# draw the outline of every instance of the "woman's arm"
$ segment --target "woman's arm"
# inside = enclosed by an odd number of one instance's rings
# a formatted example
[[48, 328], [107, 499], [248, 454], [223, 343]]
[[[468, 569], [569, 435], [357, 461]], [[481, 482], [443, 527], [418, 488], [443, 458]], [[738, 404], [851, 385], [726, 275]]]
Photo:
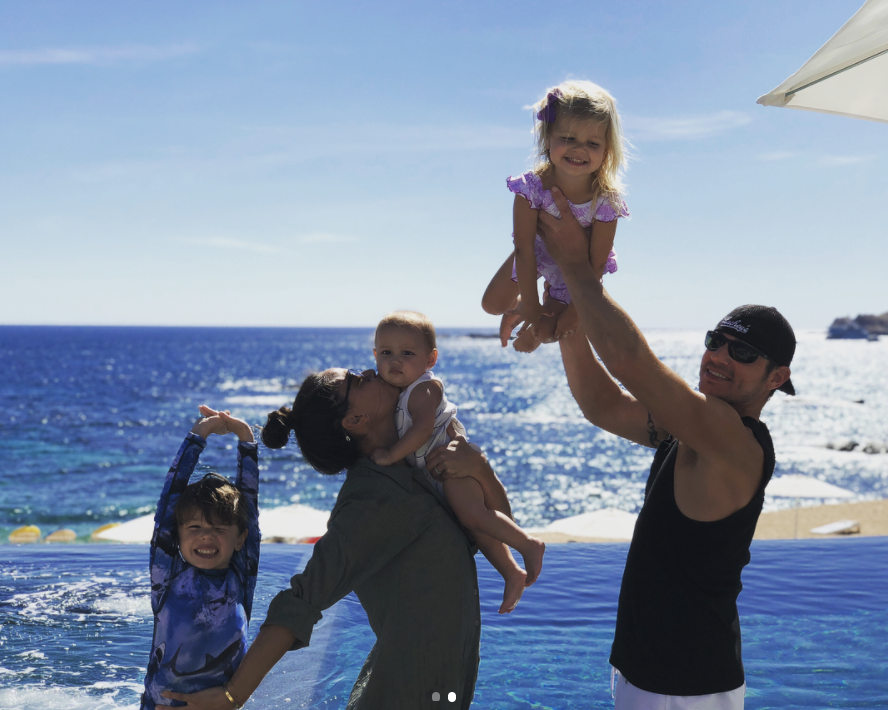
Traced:
[[[169, 699], [186, 702], [188, 707], [197, 710], [230, 710], [234, 707], [225, 694], [225, 688], [236, 703], [242, 706], [258, 687], [267, 674], [294, 644], [295, 638], [289, 629], [279, 626], [264, 625], [255, 639], [229, 682], [224, 686], [215, 687], [193, 694], [186, 694], [164, 691], [160, 694]], [[166, 710], [173, 706], [157, 706], [157, 710]]]

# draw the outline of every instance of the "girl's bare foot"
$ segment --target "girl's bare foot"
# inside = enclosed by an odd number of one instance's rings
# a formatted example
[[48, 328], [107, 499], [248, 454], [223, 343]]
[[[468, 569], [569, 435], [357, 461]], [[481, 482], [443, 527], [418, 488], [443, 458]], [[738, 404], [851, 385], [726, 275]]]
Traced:
[[529, 537], [530, 542], [522, 554], [527, 572], [525, 584], [530, 587], [537, 579], [541, 571], [544, 552], [545, 552], [545, 543], [537, 538]]
[[517, 352], [531, 353], [540, 346], [540, 341], [533, 333], [531, 328], [527, 328], [517, 336], [513, 342], [513, 347]]
[[575, 332], [579, 327], [579, 319], [575, 307], [569, 307], [558, 317], [554, 334], [555, 339], [559, 340]]
[[557, 318], [552, 315], [543, 315], [539, 320], [536, 327], [536, 332], [538, 340], [542, 343], [551, 343], [556, 342], [556, 338]]
[[501, 614], [511, 613], [517, 605], [521, 597], [526, 586], [526, 581], [527, 575], [521, 568], [516, 565], [508, 575], [504, 577], [505, 585], [502, 603], [498, 613]]

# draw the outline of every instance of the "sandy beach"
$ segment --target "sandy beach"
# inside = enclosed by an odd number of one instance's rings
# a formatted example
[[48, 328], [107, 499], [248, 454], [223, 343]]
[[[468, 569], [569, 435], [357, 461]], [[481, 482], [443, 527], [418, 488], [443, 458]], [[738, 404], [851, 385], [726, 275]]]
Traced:
[[814, 528], [838, 521], [847, 520], [856, 521], [859, 525], [859, 532], [850, 536], [888, 536], [888, 500], [881, 500], [806, 507], [763, 513], [759, 520], [754, 539], [792, 539], [794, 536], [796, 513], [798, 514], [798, 538], [848, 537], [845, 535], [816, 535], [809, 531]]
[[[798, 515], [798, 539], [813, 538], [840, 538], [866, 536], [888, 536], [888, 499], [843, 504], [811, 506], [763, 513], [759, 520], [754, 539], [793, 539], [796, 535], [796, 515]], [[604, 543], [625, 542], [629, 540], [622, 540], [574, 536], [562, 533], [546, 532], [535, 532], [534, 535], [546, 542], [558, 543], [575, 542]], [[857, 521], [860, 532], [849, 535], [840, 534], [824, 535], [811, 534], [811, 529], [842, 520]]]

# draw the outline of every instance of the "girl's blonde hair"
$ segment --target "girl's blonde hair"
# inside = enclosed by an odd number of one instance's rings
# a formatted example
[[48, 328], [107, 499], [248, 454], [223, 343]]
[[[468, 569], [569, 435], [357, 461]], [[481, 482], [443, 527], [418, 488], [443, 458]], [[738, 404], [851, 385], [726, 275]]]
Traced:
[[618, 213], [622, 208], [622, 196], [624, 189], [622, 175], [626, 167], [626, 158], [620, 120], [615, 100], [606, 90], [589, 81], [566, 81], [556, 87], [548, 89], [544, 98], [533, 105], [536, 151], [534, 168], [537, 174], [542, 174], [551, 168], [548, 145], [557, 119], [567, 118], [579, 121], [592, 121], [606, 124], [606, 152], [602, 165], [592, 177], [594, 185], [594, 201], [603, 194]]

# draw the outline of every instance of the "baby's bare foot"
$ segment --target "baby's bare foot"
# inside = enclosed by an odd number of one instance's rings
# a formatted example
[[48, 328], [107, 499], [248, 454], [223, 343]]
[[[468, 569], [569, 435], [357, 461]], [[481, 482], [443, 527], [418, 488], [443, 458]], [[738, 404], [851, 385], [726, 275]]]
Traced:
[[513, 348], [519, 352], [530, 353], [537, 349], [540, 344], [540, 340], [535, 337], [531, 328], [527, 328], [523, 333], [519, 334], [513, 342]]
[[543, 556], [545, 551], [545, 543], [539, 539], [531, 537], [527, 549], [522, 552], [522, 554], [527, 572], [526, 586], [532, 585], [537, 579], [541, 571], [542, 567]]
[[517, 605], [522, 595], [526, 585], [526, 573], [520, 568], [515, 566], [505, 579], [505, 585], [502, 603], [498, 613], [501, 614], [511, 613]]

